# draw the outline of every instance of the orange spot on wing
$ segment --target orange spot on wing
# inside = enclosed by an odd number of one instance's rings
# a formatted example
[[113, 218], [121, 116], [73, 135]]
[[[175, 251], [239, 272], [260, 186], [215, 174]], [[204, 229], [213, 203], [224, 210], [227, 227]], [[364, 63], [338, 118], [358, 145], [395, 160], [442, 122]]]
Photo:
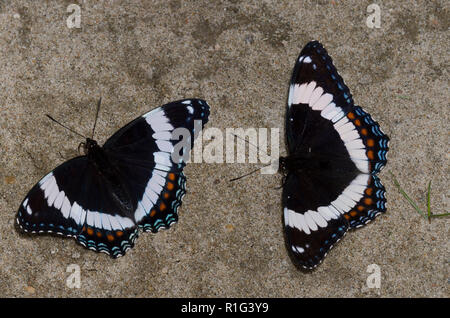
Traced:
[[169, 173], [168, 176], [169, 180], [170, 180], [174, 181], [175, 179], [175, 174], [173, 173]]
[[375, 159], [374, 158], [374, 152], [371, 150], [370, 149], [367, 153], [368, 158], [371, 160]]
[[174, 184], [170, 182], [168, 182], [167, 185], [167, 189], [169, 190], [173, 190], [174, 186]]
[[348, 118], [352, 120], [356, 118], [355, 117], [354, 113], [351, 112], [350, 111], [347, 115]]
[[88, 227], [87, 230], [87, 234], [91, 236], [92, 236], [94, 232], [93, 229]]
[[154, 209], [152, 209], [150, 215], [150, 217], [154, 217], [156, 213], [156, 210]]
[[117, 237], [119, 237], [123, 236], [123, 232], [121, 231], [117, 231], [116, 234]]
[[367, 146], [372, 147], [375, 145], [375, 141], [372, 139], [368, 139], [367, 142]]
[[163, 195], [164, 198], [167, 199], [169, 198], [169, 193], [165, 192]]
[[373, 189], [372, 188], [368, 188], [365, 190], [365, 194], [369, 196], [372, 195], [373, 191]]
[[357, 126], [361, 126], [361, 123], [359, 119], [356, 119], [354, 122], [355, 125]]
[[107, 234], [107, 238], [109, 242], [110, 240], [110, 242], [114, 240], [114, 236], [110, 234]]
[[364, 209], [364, 207], [360, 205], [357, 206], [358, 211], [361, 211], [361, 213]]
[[355, 217], [357, 214], [357, 212], [353, 210], [351, 212], [350, 210], [350, 215], [351, 217]]
[[350, 218], [351, 217], [347, 214], [344, 214], [344, 216], [348, 221]]
[[163, 202], [161, 202], [160, 205], [160, 207], [159, 207], [161, 211], [164, 211], [166, 208], [166, 204]]
[[361, 130], [361, 134], [365, 136], [367, 136], [368, 132], [366, 128], [364, 128]]
[[364, 202], [366, 205], [371, 205], [373, 201], [371, 198], [366, 198], [365, 197]]
[[100, 237], [98, 238], [102, 237], [102, 233], [98, 231], [96, 233], [97, 237]]

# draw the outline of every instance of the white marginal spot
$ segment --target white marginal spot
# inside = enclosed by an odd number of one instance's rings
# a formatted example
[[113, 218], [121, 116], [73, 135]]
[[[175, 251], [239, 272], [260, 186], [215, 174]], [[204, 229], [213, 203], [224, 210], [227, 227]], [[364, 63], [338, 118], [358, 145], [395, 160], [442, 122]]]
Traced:
[[187, 106], [187, 111], [188, 109], [189, 114], [193, 114], [194, 112], [194, 108], [191, 106]]
[[311, 57], [310, 56], [306, 56], [305, 58], [304, 56], [303, 63], [311, 63], [312, 61]]

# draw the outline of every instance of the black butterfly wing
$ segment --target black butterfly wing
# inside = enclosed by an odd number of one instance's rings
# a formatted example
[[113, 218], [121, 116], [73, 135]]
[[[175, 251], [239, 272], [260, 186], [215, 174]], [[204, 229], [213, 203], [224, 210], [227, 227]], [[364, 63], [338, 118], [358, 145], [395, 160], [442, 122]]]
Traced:
[[121, 256], [134, 245], [134, 241], [137, 237], [137, 230], [133, 220], [125, 215], [119, 206], [115, 204], [110, 193], [105, 186], [106, 182], [99, 174], [95, 166], [85, 156], [74, 158], [62, 164], [49, 173], [36, 184], [29, 192], [21, 204], [17, 214], [17, 222], [21, 229], [30, 233], [53, 233], [74, 238], [87, 248], [100, 252], [104, 252], [114, 257]]
[[[337, 118], [347, 112], [352, 108], [353, 102], [352, 96], [348, 88], [334, 66], [331, 58], [321, 44], [315, 40], [307, 44], [301, 52], [296, 62], [290, 82], [288, 98], [286, 122], [286, 131], [288, 146], [291, 152], [295, 152], [297, 146], [301, 145], [303, 134], [307, 127], [312, 110], [322, 111], [327, 107], [325, 111], [326, 119]], [[309, 103], [315, 106], [310, 107]]]
[[103, 147], [107, 153], [114, 161], [130, 188], [134, 207], [134, 212], [133, 216], [136, 223], [145, 231], [157, 232], [161, 228], [167, 228], [178, 219], [177, 210], [185, 193], [185, 187], [186, 179], [182, 171], [186, 163], [184, 160], [173, 161], [172, 154], [177, 151], [176, 145], [179, 141], [177, 136], [171, 137], [175, 130], [183, 127], [188, 139], [184, 152], [188, 151], [192, 146], [197, 132], [207, 123], [209, 114], [209, 107], [205, 101], [196, 99], [188, 99], [170, 103], [155, 109], [136, 119], [118, 131], [105, 143]]
[[349, 90], [338, 73], [326, 51], [319, 42], [314, 41], [307, 44], [300, 54], [293, 72], [289, 92], [286, 121], [286, 133], [289, 152], [289, 157], [294, 159], [296, 166], [287, 177], [283, 192], [284, 214], [287, 247], [298, 264], [305, 268], [311, 269], [318, 265], [332, 246], [343, 236], [349, 227], [353, 228], [361, 226], [385, 211], [384, 189], [376, 175], [386, 163], [386, 155], [388, 148], [388, 138], [370, 116], [359, 107], [354, 105]]

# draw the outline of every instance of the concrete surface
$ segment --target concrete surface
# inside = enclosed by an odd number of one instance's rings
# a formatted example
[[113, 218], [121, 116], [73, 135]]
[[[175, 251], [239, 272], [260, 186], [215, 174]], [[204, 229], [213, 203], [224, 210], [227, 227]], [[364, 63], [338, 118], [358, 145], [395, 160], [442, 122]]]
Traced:
[[[432, 179], [432, 210], [439, 214], [448, 210], [449, 138], [449, 3], [445, 1], [375, 1], [381, 8], [381, 29], [366, 27], [367, 7], [373, 1], [238, 1], [163, 1], [87, 1], [0, 1], [0, 296], [19, 297], [120, 297], [212, 297], [216, 296], [319, 297], [449, 297], [449, 218], [434, 219], [430, 224], [419, 216], [397, 192], [387, 171], [393, 171], [408, 192], [424, 208], [427, 182]], [[254, 169], [255, 164], [191, 164], [185, 169], [189, 188], [176, 226], [155, 235], [146, 232], [140, 236], [134, 249], [118, 260], [86, 250], [71, 239], [21, 236], [13, 225], [16, 211], [24, 195], [45, 173], [76, 154], [79, 139], [49, 122], [44, 115], [50, 113], [84, 133], [91, 130], [97, 99], [104, 96], [96, 138], [101, 142], [130, 120], [163, 103], [186, 97], [205, 98], [211, 106], [210, 127], [279, 127], [284, 134], [283, 122], [288, 83], [295, 59], [304, 45], [311, 39], [321, 40], [353, 94], [355, 102], [371, 113], [391, 139], [388, 166], [380, 176], [387, 190], [388, 212], [364, 228], [348, 234], [329, 254], [315, 272], [307, 274], [298, 271], [291, 263], [284, 246], [281, 221], [281, 206], [280, 175], [255, 175], [230, 184], [229, 179]], [[68, 29], [66, 6], [77, 2], [81, 7], [81, 28]], [[72, 263], [81, 267], [81, 289], [71, 289], [66, 286], [67, 268]], [[369, 289], [366, 284], [369, 264], [378, 264], [381, 272], [381, 289]]]

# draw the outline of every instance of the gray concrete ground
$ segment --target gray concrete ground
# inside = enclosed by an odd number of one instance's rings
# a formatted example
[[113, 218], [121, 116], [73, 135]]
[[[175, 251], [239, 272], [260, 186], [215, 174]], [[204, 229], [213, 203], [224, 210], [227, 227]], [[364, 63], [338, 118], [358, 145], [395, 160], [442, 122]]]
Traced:
[[[381, 28], [366, 26], [367, 8], [373, 1], [274, 1], [180, 1], [81, 1], [81, 28], [68, 29], [66, 22], [68, 5], [77, 1], [12, 1], [0, 1], [0, 296], [165, 297], [263, 296], [268, 297], [449, 297], [449, 218], [435, 219], [430, 224], [419, 216], [396, 191], [388, 171], [395, 173], [405, 189], [424, 207], [427, 181], [432, 181], [432, 211], [440, 214], [448, 210], [449, 118], [449, 3], [445, 1], [375, 1], [381, 7]], [[78, 139], [50, 123], [44, 115], [50, 113], [84, 133], [91, 130], [97, 99], [104, 96], [97, 138], [101, 142], [130, 120], [163, 103], [187, 97], [205, 98], [211, 106], [210, 127], [280, 127], [282, 134], [288, 83], [294, 62], [302, 47], [311, 39], [320, 40], [329, 52], [358, 103], [371, 113], [391, 139], [388, 165], [380, 176], [387, 190], [388, 212], [361, 230], [349, 233], [330, 253], [316, 271], [306, 274], [298, 271], [291, 263], [284, 246], [281, 221], [281, 191], [273, 189], [282, 181], [279, 175], [255, 175], [230, 184], [229, 179], [254, 169], [255, 164], [191, 164], [187, 166], [188, 191], [181, 210], [179, 223], [169, 230], [156, 234], [141, 234], [134, 249], [118, 260], [86, 250], [71, 239], [23, 236], [13, 227], [16, 211], [24, 195], [44, 174], [65, 160], [77, 154]], [[71, 289], [66, 286], [67, 268], [72, 263], [81, 267], [81, 289]], [[382, 272], [380, 289], [369, 289], [366, 284], [369, 264], [377, 264]]]

